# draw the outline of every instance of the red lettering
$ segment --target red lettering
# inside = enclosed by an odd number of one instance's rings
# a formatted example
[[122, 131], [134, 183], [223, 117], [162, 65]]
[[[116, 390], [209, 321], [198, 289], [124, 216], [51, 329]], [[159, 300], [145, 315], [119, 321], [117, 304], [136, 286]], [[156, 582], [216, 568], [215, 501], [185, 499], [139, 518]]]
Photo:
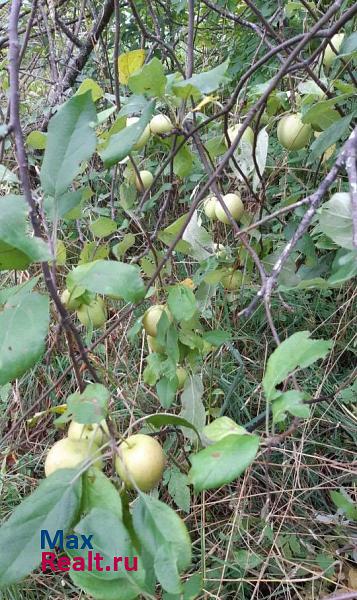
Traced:
[[55, 563], [56, 558], [56, 554], [52, 552], [42, 552], [42, 557], [41, 566], [42, 572], [46, 572], [47, 568], [49, 568], [53, 571], [57, 570]]
[[70, 558], [66, 556], [63, 556], [58, 559], [57, 566], [59, 571], [69, 571], [71, 562]]
[[103, 571], [103, 569], [100, 565], [100, 563], [103, 559], [104, 561], [104, 557], [102, 556], [98, 553], [96, 553], [94, 557], [96, 569], [98, 571]]
[[129, 557], [125, 557], [124, 560], [125, 571], [137, 571], [137, 557], [133, 557], [132, 559], [133, 563], [133, 566], [130, 567], [129, 562]]
[[114, 557], [113, 560], [113, 564], [114, 562], [113, 567], [114, 571], [118, 571], [118, 563], [121, 562], [122, 562], [122, 557]]
[[75, 571], [85, 571], [85, 560], [83, 557], [79, 556], [73, 558], [72, 569]]

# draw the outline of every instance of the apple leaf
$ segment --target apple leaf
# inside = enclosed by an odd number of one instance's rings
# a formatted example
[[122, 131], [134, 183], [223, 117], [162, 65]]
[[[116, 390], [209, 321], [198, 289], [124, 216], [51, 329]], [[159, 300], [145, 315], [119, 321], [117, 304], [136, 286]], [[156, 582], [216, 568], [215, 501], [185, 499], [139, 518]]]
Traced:
[[107, 407], [110, 396], [109, 392], [102, 384], [94, 383], [92, 384], [88, 384], [82, 393], [77, 392], [70, 395], [67, 399], [67, 409], [56, 421], [58, 424], [67, 422], [71, 419], [82, 424], [90, 424], [99, 423], [107, 416]]
[[322, 206], [319, 220], [320, 224], [320, 230], [337, 244], [342, 247], [350, 250], [354, 250], [352, 238], [352, 207], [351, 196], [347, 191], [333, 194], [329, 201], [325, 202]]
[[156, 389], [159, 399], [161, 407], [165, 409], [169, 409], [174, 401], [178, 383], [177, 377], [170, 379], [164, 376], [157, 382]]
[[210, 442], [215, 442], [219, 441], [225, 437], [233, 434], [237, 435], [241, 435], [247, 433], [244, 427], [241, 426], [236, 423], [231, 418], [224, 416], [216, 418], [208, 425], [203, 428], [202, 433]]
[[45, 151], [40, 176], [43, 191], [50, 196], [57, 197], [66, 192], [73, 180], [80, 171], [81, 163], [91, 157], [96, 148], [96, 135], [92, 125], [96, 122], [96, 113], [91, 94], [88, 90], [85, 94], [75, 95], [62, 105], [51, 119], [49, 124]]
[[154, 57], [150, 62], [146, 64], [138, 71], [130, 76], [128, 83], [129, 88], [134, 94], [141, 95], [146, 95], [152, 97], [158, 96], [159, 97], [164, 95], [166, 82], [166, 78], [164, 68], [162, 64], [158, 58]]
[[86, 78], [81, 84], [75, 94], [76, 96], [81, 95], [89, 91], [91, 92], [92, 101], [95, 102], [104, 96], [104, 92], [97, 82], [92, 79]]
[[[205, 408], [202, 399], [204, 390], [201, 378], [198, 374], [187, 378], [184, 389], [181, 396], [182, 409], [179, 416], [190, 422], [200, 433], [205, 425], [206, 417]], [[193, 441], [195, 437], [192, 430], [185, 427], [181, 427], [183, 433], [189, 440]]]
[[310, 148], [310, 152], [308, 160], [308, 165], [316, 161], [316, 158], [318, 158], [331, 146], [339, 140], [348, 132], [349, 126], [353, 116], [352, 112], [351, 114], [344, 117], [335, 122], [322, 132], [320, 136], [313, 142]]
[[[102, 600], [117, 599], [130, 600], [137, 597], [141, 593], [145, 594], [146, 590], [145, 581], [145, 571], [137, 551], [133, 546], [130, 536], [123, 522], [110, 510], [99, 508], [93, 508], [76, 526], [74, 530], [77, 535], [92, 536], [93, 555], [99, 553], [103, 558], [101, 562], [102, 570], [77, 572], [71, 569], [70, 576], [75, 585], [83, 589], [91, 595]], [[134, 560], [137, 560], [137, 570], [130, 571], [124, 568], [124, 564], [118, 563], [115, 570], [113, 558], [119, 555], [127, 559], [129, 567], [135, 566]], [[66, 552], [72, 557], [79, 556], [87, 559], [88, 550], [82, 548]]]
[[229, 80], [225, 75], [229, 64], [228, 60], [215, 68], [205, 72], [193, 75], [191, 78], [175, 82], [172, 86], [173, 92], [180, 98], [186, 99], [192, 95], [195, 99], [203, 94], [209, 94], [219, 88], [223, 84], [227, 83]]
[[141, 136], [145, 128], [148, 124], [153, 114], [155, 104], [153, 100], [143, 112], [142, 115], [138, 121], [122, 129], [117, 133], [113, 133], [110, 137], [107, 145], [101, 149], [99, 153], [104, 163], [105, 167], [109, 168], [126, 157], [130, 153]]
[[83, 491], [81, 509], [82, 513], [88, 513], [94, 508], [101, 508], [109, 511], [115, 515], [121, 520], [123, 515], [121, 498], [119, 493], [109, 478], [100, 470], [96, 468], [92, 468], [85, 472], [83, 476]]
[[309, 339], [311, 334], [309, 331], [301, 331], [293, 334], [279, 345], [269, 357], [263, 381], [263, 386], [267, 400], [271, 400], [276, 393], [275, 389], [278, 384], [285, 380], [288, 375], [294, 371], [298, 367], [303, 368], [307, 367], [319, 359], [324, 358], [331, 347], [332, 343], [331, 341]]
[[27, 204], [22, 196], [9, 195], [0, 197], [0, 270], [16, 268], [19, 269], [25, 268], [32, 262], [48, 261], [52, 258], [45, 242], [41, 239], [29, 236], [27, 220], [29, 211]]
[[233, 481], [242, 474], [253, 461], [258, 451], [259, 443], [259, 437], [255, 435], [240, 435], [234, 434], [226, 437], [196, 454], [189, 457], [192, 465], [189, 474], [189, 479], [197, 492], [205, 490], [218, 488]]
[[156, 413], [158, 414], [148, 416], [145, 420], [152, 425], [157, 428], [164, 425], [173, 425], [179, 427], [183, 427], [191, 429], [195, 432], [200, 441], [200, 434], [196, 427], [186, 419], [169, 413]]
[[308, 418], [310, 414], [310, 407], [303, 402], [307, 397], [306, 393], [295, 390], [289, 390], [277, 397], [272, 403], [273, 421], [275, 423], [283, 422], [286, 418], [288, 412], [289, 413], [294, 416], [302, 418]]
[[128, 302], [136, 302], [143, 298], [145, 294], [145, 288], [144, 283], [140, 275], [140, 269], [136, 266], [116, 261], [106, 260], [96, 260], [96, 261], [81, 265], [75, 268], [67, 277], [67, 287], [72, 290], [77, 286], [83, 287], [89, 291], [96, 293], [107, 295], [117, 298], [121, 298]]
[[90, 228], [94, 236], [98, 238], [103, 238], [108, 236], [112, 234], [116, 231], [118, 227], [117, 223], [113, 220], [107, 217], [100, 217], [90, 224]]
[[129, 80], [130, 76], [141, 68], [144, 62], [145, 58], [145, 50], [141, 49], [137, 49], [124, 53], [120, 54], [118, 58], [118, 64], [119, 80], [121, 84], [127, 85]]
[[170, 289], [167, 301], [170, 311], [176, 320], [180, 322], [183, 321], [187, 321], [191, 319], [195, 313], [197, 308], [195, 296], [191, 289], [184, 285], [175, 285]]
[[71, 527], [78, 511], [80, 502], [82, 485], [81, 478], [75, 475], [77, 470], [61, 469], [42, 481], [37, 489], [17, 506], [9, 519], [0, 527], [0, 546], [3, 550], [0, 554], [0, 588], [20, 580], [32, 571], [40, 563], [42, 551], [40, 543], [41, 539], [41, 530], [47, 530], [52, 539], [58, 529], [63, 531], [65, 536]]
[[0, 386], [19, 377], [34, 365], [41, 357], [45, 348], [45, 339], [48, 332], [49, 320], [49, 302], [47, 297], [36, 293], [22, 295], [11, 296], [5, 308], [0, 314]]
[[169, 562], [166, 566], [172, 573], [181, 572], [191, 564], [191, 541], [186, 527], [184, 523], [172, 508], [155, 498], [142, 493], [134, 504], [133, 517], [133, 524], [138, 538], [144, 548], [152, 557], [154, 561], [156, 575], [163, 588], [167, 590], [170, 584], [159, 566], [159, 559], [163, 559], [162, 550], [163, 545], [167, 547]]

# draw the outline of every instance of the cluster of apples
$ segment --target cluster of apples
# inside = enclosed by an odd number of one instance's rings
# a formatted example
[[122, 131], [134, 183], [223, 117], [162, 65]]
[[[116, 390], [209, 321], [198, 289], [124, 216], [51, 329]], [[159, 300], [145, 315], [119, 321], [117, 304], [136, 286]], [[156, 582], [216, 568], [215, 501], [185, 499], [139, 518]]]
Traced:
[[[82, 464], [85, 469], [89, 466], [99, 469], [103, 469], [103, 462], [100, 447], [108, 441], [110, 435], [106, 421], [102, 420], [100, 424], [87, 425], [72, 421], [69, 426], [67, 436], [59, 440], [52, 446], [47, 455], [44, 466], [46, 478], [58, 469], [79, 468]], [[162, 477], [166, 461], [164, 452], [159, 442], [151, 436], [144, 434], [133, 434], [119, 444], [115, 461], [116, 471], [128, 489], [138, 488], [146, 493], [157, 486]]]
[[[147, 335], [147, 339], [149, 351], [161, 354], [165, 352], [165, 350], [159, 343], [156, 338], [157, 336], [157, 330], [158, 324], [164, 311], [166, 313], [170, 321], [172, 320], [171, 314], [167, 306], [163, 304], [156, 304], [152, 306], [145, 312], [142, 323]], [[188, 374], [185, 368], [180, 365], [178, 365], [176, 369], [176, 374], [178, 381], [178, 391], [182, 390], [185, 384]]]
[[[169, 117], [161, 113], [154, 116], [144, 130], [134, 147], [135, 150], [139, 150], [146, 145], [152, 133], [153, 134], [165, 134], [170, 132], [174, 127]], [[136, 173], [133, 177], [133, 182], [138, 191], [142, 192], [151, 187], [154, 179], [153, 174], [148, 170], [139, 170], [139, 178]], [[140, 117], [129, 117], [126, 122], [126, 126], [130, 126], [138, 121]]]
[[86, 327], [92, 326], [94, 330], [101, 327], [107, 322], [107, 311], [105, 302], [100, 296], [86, 292], [79, 297], [74, 297], [73, 293], [70, 290], [66, 289], [61, 293], [61, 301], [68, 310], [75, 311], [80, 322]]

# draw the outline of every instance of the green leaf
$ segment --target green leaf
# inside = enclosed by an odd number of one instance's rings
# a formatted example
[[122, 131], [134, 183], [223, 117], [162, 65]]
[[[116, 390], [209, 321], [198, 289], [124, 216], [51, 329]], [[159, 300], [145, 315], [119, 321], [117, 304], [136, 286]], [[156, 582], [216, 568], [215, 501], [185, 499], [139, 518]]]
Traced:
[[180, 322], [183, 321], [187, 321], [191, 319], [195, 313], [197, 308], [194, 293], [187, 286], [178, 284], [171, 288], [169, 292], [167, 301], [170, 311], [176, 320]]
[[37, 284], [40, 278], [39, 276], [30, 279], [24, 283], [19, 285], [5, 288], [0, 291], [0, 305], [6, 304], [9, 299], [11, 299], [10, 305], [17, 301], [20, 297], [29, 293], [30, 293]]
[[208, 425], [203, 428], [202, 433], [210, 442], [215, 442], [219, 441], [225, 437], [232, 434], [237, 435], [241, 435], [247, 433], [244, 427], [241, 426], [236, 423], [230, 417], [223, 416], [214, 420]]
[[231, 339], [231, 333], [227, 331], [219, 330], [215, 330], [213, 331], [209, 331], [204, 333], [203, 335], [203, 339], [209, 343], [215, 346], [219, 346], [227, 342]]
[[[181, 396], [182, 409], [179, 416], [190, 422], [200, 433], [205, 425], [206, 418], [205, 409], [202, 399], [204, 391], [201, 376], [196, 375], [187, 377], [184, 389]], [[191, 429], [187, 429], [185, 426], [181, 428], [183, 433], [189, 440], [193, 441], [195, 437]]]
[[196, 491], [199, 492], [205, 490], [218, 488], [225, 484], [230, 483], [240, 476], [249, 466], [253, 461], [258, 451], [259, 443], [259, 437], [255, 435], [250, 435], [229, 435], [213, 445], [206, 448], [195, 455], [191, 455], [190, 459], [192, 466], [189, 473], [190, 482], [194, 485]]
[[315, 104], [304, 114], [302, 119], [303, 123], [310, 124], [321, 129], [325, 130], [341, 118], [339, 114], [335, 109], [331, 108], [330, 104], [327, 104], [326, 101], [322, 101]]
[[145, 128], [148, 124], [153, 114], [155, 104], [153, 100], [147, 107], [138, 121], [131, 125], [114, 134], [109, 138], [109, 142], [99, 153], [106, 167], [109, 168], [126, 157], [130, 153], [141, 136]]
[[338, 55], [340, 57], [348, 56], [356, 52], [357, 50], [357, 33], [356, 31], [352, 33], [349, 36], [344, 38], [343, 42]]
[[[0, 270], [12, 268], [25, 268], [32, 262], [46, 261], [51, 259], [51, 255], [45, 242], [41, 239], [28, 236], [27, 229], [28, 207], [23, 197], [11, 195], [0, 197], [0, 243]], [[11, 266], [13, 260], [15, 266]], [[21, 264], [25, 265], [22, 267], [18, 266]]]
[[57, 197], [65, 193], [80, 170], [82, 162], [89, 159], [95, 150], [96, 144], [96, 135], [92, 126], [96, 121], [95, 107], [91, 97], [91, 93], [89, 91], [84, 94], [72, 97], [60, 107], [49, 123], [46, 147], [40, 175], [41, 183], [44, 192], [50, 196]]
[[118, 227], [117, 223], [113, 220], [107, 217], [99, 217], [98, 219], [91, 223], [90, 228], [94, 236], [100, 238], [108, 237], [116, 231]]
[[119, 258], [125, 255], [125, 254], [135, 243], [135, 235], [129, 232], [125, 234], [123, 239], [118, 243], [112, 247], [112, 251], [116, 258]]
[[123, 516], [121, 496], [109, 478], [99, 469], [93, 468], [86, 472], [83, 476], [83, 492], [81, 510], [84, 513], [88, 513], [94, 508], [98, 508], [108, 510], [121, 521]]
[[160, 545], [155, 556], [154, 563], [154, 568], [156, 576], [162, 587], [162, 588], [170, 593], [176, 594], [181, 592], [182, 590], [179, 573], [177, 565], [177, 557], [174, 546], [171, 542], [167, 541]]
[[66, 411], [55, 421], [58, 423], [65, 423], [70, 419], [82, 424], [90, 424], [99, 423], [107, 416], [107, 408], [110, 395], [109, 391], [101, 384], [94, 383], [92, 384], [88, 384], [82, 393], [76, 392], [67, 397], [67, 406]]
[[3, 550], [0, 554], [0, 588], [20, 580], [37, 567], [41, 560], [42, 550], [40, 545], [41, 535], [41, 530], [48, 530], [50, 537], [53, 538], [57, 530], [63, 530], [65, 536], [71, 527], [78, 511], [81, 495], [81, 478], [77, 476], [75, 470], [61, 469], [42, 481], [37, 489], [17, 506], [9, 519], [2, 526], [0, 530], [0, 546]]
[[27, 136], [26, 141], [27, 145], [28, 145], [37, 150], [44, 150], [46, 147], [47, 138], [47, 134], [44, 133], [40, 131], [33, 131]]
[[343, 249], [340, 249], [336, 254], [335, 258], [333, 262], [331, 271], [331, 275], [328, 280], [328, 284], [332, 286], [341, 284], [357, 275], [357, 250], [347, 252]]
[[347, 518], [357, 521], [357, 506], [356, 504], [343, 488], [338, 492], [334, 490], [330, 492], [331, 498], [336, 506], [342, 514], [345, 514]]
[[78, 266], [96, 261], [102, 259], [106, 259], [109, 255], [109, 244], [104, 244], [98, 245], [98, 243], [93, 241], [94, 242], [86, 242], [82, 248], [78, 262]]
[[310, 407], [303, 402], [307, 397], [306, 393], [295, 390], [289, 390], [278, 396], [272, 403], [273, 421], [275, 423], [283, 422], [286, 418], [286, 413], [289, 413], [294, 416], [302, 418], [308, 418], [310, 414]]
[[93, 102], [95, 102], [104, 96], [104, 92], [97, 82], [92, 79], [88, 78], [83, 81], [74, 95], [76, 96], [84, 94], [89, 91], [91, 92], [91, 97]]
[[158, 353], [152, 353], [147, 356], [147, 365], [144, 370], [143, 375], [144, 382], [148, 385], [152, 386], [156, 384], [156, 383], [160, 378], [163, 372], [163, 368], [164, 360]]
[[347, 116], [342, 118], [334, 123], [324, 131], [321, 134], [312, 144], [310, 148], [310, 153], [308, 161], [308, 164], [310, 164], [318, 158], [331, 146], [343, 137], [348, 132], [349, 126], [353, 116], [353, 113]]
[[[191, 151], [186, 144], [177, 153], [174, 158], [173, 164], [173, 168], [175, 175], [181, 178], [185, 178], [189, 176], [193, 169], [194, 159], [194, 155]], [[179, 144], [182, 138], [178, 138], [176, 143]]]
[[188, 486], [188, 479], [187, 475], [183, 473], [176, 467], [172, 467], [170, 470], [168, 486], [168, 491], [178, 508], [182, 510], [187, 513], [189, 513], [190, 507], [190, 490]]
[[[74, 530], [76, 534], [88, 536], [92, 534], [93, 555], [98, 552], [103, 558], [101, 564], [103, 571], [88, 572], [90, 571], [77, 572], [71, 569], [70, 576], [74, 583], [96, 598], [103, 599], [124, 600], [131, 600], [141, 593], [145, 593], [145, 572], [137, 551], [132, 544], [129, 533], [120, 519], [108, 509], [95, 508], [77, 524]], [[115, 571], [113, 557], [118, 556], [129, 557], [129, 564], [133, 565], [133, 557], [138, 557], [137, 571], [129, 571], [119, 562]], [[86, 559], [88, 550], [76, 549], [67, 553], [71, 556], [81, 556]], [[116, 595], [113, 594], [116, 589]]]
[[166, 79], [164, 68], [162, 64], [158, 58], [154, 57], [150, 62], [146, 64], [138, 71], [131, 75], [128, 81], [128, 86], [133, 93], [139, 95], [147, 95], [150, 97], [163, 96], [165, 91]]
[[19, 377], [34, 365], [41, 357], [45, 349], [45, 339], [48, 333], [49, 319], [49, 302], [47, 297], [36, 293], [19, 296], [15, 296], [9, 299], [6, 307], [0, 314], [0, 386]]
[[140, 271], [137, 266], [115, 261], [107, 260], [98, 260], [77, 267], [67, 276], [67, 286], [70, 290], [77, 286], [83, 287], [92, 292], [111, 296], [117, 298], [121, 298], [128, 302], [136, 302], [143, 298], [145, 294], [145, 288], [144, 283], [140, 275]]
[[228, 60], [211, 70], [198, 74], [193, 75], [191, 78], [176, 82], [172, 85], [172, 89], [175, 94], [181, 98], [187, 99], [192, 95], [195, 99], [203, 94], [208, 94], [218, 89], [223, 84], [227, 83], [229, 80], [225, 75], [229, 64]]
[[18, 177], [11, 171], [3, 165], [0, 165], [0, 183], [6, 182], [7, 183], [13, 183], [18, 184], [19, 182]]
[[352, 239], [353, 234], [352, 217], [352, 205], [350, 193], [346, 192], [334, 193], [330, 200], [324, 203], [321, 208], [321, 212], [319, 218], [320, 226], [320, 230], [333, 240], [335, 243], [344, 248], [352, 250], [354, 249]]
[[179, 427], [183, 427], [191, 429], [195, 432], [200, 441], [200, 434], [196, 427], [186, 419], [175, 415], [164, 413], [156, 413], [158, 414], [148, 416], [145, 420], [147, 422], [158, 428], [159, 427], [165, 425], [171, 425]]
[[[166, 504], [153, 497], [141, 493], [140, 496], [134, 504], [133, 517], [133, 522], [136, 533], [142, 545], [145, 549], [152, 557], [156, 563], [158, 557], [162, 558], [162, 550], [159, 550], [165, 545], [171, 545], [169, 564], [166, 565], [168, 569], [170, 564], [172, 569], [177, 568], [178, 572], [181, 572], [191, 564], [191, 541], [186, 526], [173, 509]], [[162, 586], [166, 589], [167, 581], [160, 569], [155, 571]]]
[[47, 197], [44, 202], [44, 206], [46, 213], [47, 217], [52, 221], [59, 218], [66, 218], [68, 213], [80, 205], [81, 202], [85, 193], [88, 188], [84, 188], [74, 191], [70, 191], [65, 193], [57, 198]]
[[293, 334], [279, 345], [269, 357], [263, 381], [263, 387], [268, 401], [275, 395], [275, 387], [285, 379], [291, 373], [298, 367], [303, 368], [307, 367], [316, 361], [325, 357], [332, 345], [331, 341], [309, 339], [311, 334], [309, 331], [301, 331]]
[[174, 401], [177, 389], [178, 381], [177, 383], [177, 378], [171, 379], [164, 376], [158, 382], [156, 386], [156, 390], [159, 398], [160, 404], [162, 408], [166, 409], [170, 408]]

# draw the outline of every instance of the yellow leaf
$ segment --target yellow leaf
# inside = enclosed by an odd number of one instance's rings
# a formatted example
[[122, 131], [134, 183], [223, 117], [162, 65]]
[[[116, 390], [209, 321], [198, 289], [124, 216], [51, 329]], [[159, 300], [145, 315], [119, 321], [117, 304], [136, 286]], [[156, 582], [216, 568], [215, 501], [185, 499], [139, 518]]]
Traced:
[[119, 80], [121, 84], [127, 84], [130, 76], [135, 72], [141, 68], [144, 63], [145, 57], [145, 50], [138, 49], [125, 53], [121, 54], [118, 58], [118, 62]]
[[103, 97], [104, 93], [102, 89], [99, 85], [98, 83], [91, 79], [85, 79], [81, 84], [77, 91], [75, 95], [79, 95], [83, 94], [89, 90], [91, 91], [92, 99], [94, 103], [98, 100]]
[[212, 102], [216, 102], [218, 100], [218, 96], [205, 96], [201, 102], [192, 110], [194, 111], [192, 112], [201, 110], [204, 106]]

